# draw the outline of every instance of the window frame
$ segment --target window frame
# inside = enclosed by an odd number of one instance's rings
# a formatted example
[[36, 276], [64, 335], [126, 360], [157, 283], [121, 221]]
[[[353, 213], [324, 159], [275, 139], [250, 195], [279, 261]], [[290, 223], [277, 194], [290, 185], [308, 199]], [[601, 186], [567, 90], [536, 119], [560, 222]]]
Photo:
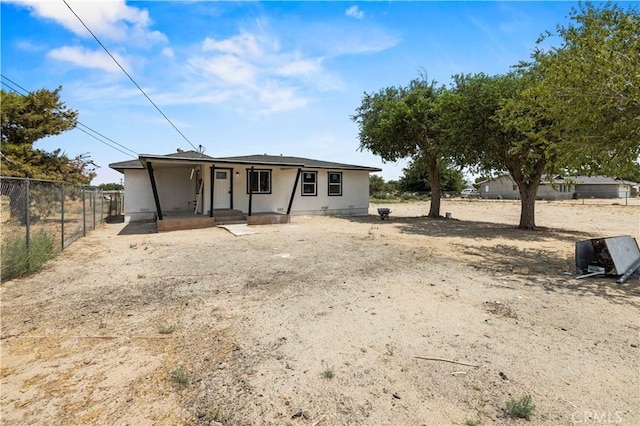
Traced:
[[[301, 171], [302, 176], [301, 191], [301, 196], [317, 196], [318, 192], [318, 172], [316, 171]], [[315, 177], [313, 183], [305, 182], [305, 174], [311, 174]], [[305, 185], [310, 185], [313, 184], [313, 193], [311, 193], [305, 192]]]
[[[343, 194], [343, 172], [341, 172], [329, 171], [327, 175], [328, 180], [327, 185], [327, 190], [328, 196], [342, 196]], [[339, 182], [334, 184], [331, 180], [331, 175], [333, 174], [338, 175], [339, 177]], [[339, 192], [337, 193], [332, 193], [331, 190], [332, 186], [338, 186], [339, 188]]]
[[[246, 189], [246, 194], [272, 194], [272, 169], [246, 169], [247, 171], [246, 178], [247, 176]], [[260, 176], [263, 172], [268, 174], [268, 191], [260, 191], [260, 182], [261, 181]], [[257, 173], [258, 178], [258, 190], [254, 191], [250, 191], [251, 179], [251, 173]]]

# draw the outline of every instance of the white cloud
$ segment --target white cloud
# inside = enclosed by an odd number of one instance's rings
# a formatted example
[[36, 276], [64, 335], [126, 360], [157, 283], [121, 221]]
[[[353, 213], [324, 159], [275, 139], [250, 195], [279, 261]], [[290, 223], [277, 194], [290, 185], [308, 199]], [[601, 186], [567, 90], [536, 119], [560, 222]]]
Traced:
[[217, 41], [214, 39], [207, 37], [202, 44], [202, 49], [206, 52], [211, 51], [243, 56], [260, 56], [262, 49], [259, 45], [260, 42], [256, 36], [248, 33], [244, 33], [225, 40]]
[[312, 59], [308, 60], [295, 60], [285, 63], [276, 70], [277, 73], [283, 76], [301, 76], [310, 75], [315, 73], [319, 73], [323, 70], [321, 66], [322, 60], [320, 59]]
[[225, 84], [233, 84], [245, 86], [253, 86], [255, 83], [255, 69], [253, 65], [241, 58], [231, 55], [223, 55], [207, 58], [199, 58], [191, 61], [192, 65], [206, 72], [209, 77], [213, 77]]
[[355, 5], [350, 7], [345, 11], [346, 16], [352, 17], [356, 19], [362, 19], [364, 16], [364, 12], [360, 10], [358, 6]]
[[175, 57], [175, 54], [172, 48], [168, 47], [166, 47], [162, 49], [161, 54], [165, 57], [172, 59]]
[[[107, 72], [121, 72], [116, 63], [103, 51], [93, 51], [77, 46], [64, 46], [52, 50], [48, 52], [47, 56], [53, 59], [73, 64], [80, 67], [89, 68], [100, 69]], [[127, 61], [119, 55], [112, 54], [126, 70], [128, 67]]]
[[205, 38], [200, 45], [200, 52], [190, 58], [188, 63], [194, 73], [193, 78], [208, 81], [211, 92], [233, 91], [232, 100], [236, 100], [243, 112], [257, 112], [261, 114], [267, 114], [303, 108], [311, 102], [311, 92], [333, 89], [341, 85], [323, 67], [324, 58], [305, 55], [297, 49], [284, 49], [278, 39], [267, 31], [265, 22], [260, 22], [255, 32], [243, 31], [226, 39]]
[[[150, 30], [151, 21], [147, 10], [126, 5], [124, 0], [92, 1], [67, 0], [68, 4], [97, 37], [114, 41], [125, 41], [143, 46], [160, 42], [166, 42], [166, 36], [159, 32]], [[31, 0], [12, 0], [13, 3], [29, 8], [35, 17], [53, 20], [79, 36], [87, 38], [91, 36], [80, 21], [62, 1], [54, 0], [35, 1]]]

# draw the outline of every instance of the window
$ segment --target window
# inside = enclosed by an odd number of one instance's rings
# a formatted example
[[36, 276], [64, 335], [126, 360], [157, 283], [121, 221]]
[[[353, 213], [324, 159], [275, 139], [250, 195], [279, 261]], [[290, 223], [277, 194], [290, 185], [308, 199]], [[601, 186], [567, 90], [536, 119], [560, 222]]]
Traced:
[[302, 196], [317, 196], [317, 172], [313, 171], [314, 172], [302, 172]]
[[328, 196], [342, 196], [342, 172], [328, 172]]
[[216, 171], [216, 179], [221, 180], [227, 179], [227, 172], [225, 171]]
[[271, 193], [271, 169], [258, 169], [250, 170], [250, 168], [247, 172], [248, 179], [247, 180], [247, 193], [251, 192], [255, 194], [265, 193], [267, 194]]

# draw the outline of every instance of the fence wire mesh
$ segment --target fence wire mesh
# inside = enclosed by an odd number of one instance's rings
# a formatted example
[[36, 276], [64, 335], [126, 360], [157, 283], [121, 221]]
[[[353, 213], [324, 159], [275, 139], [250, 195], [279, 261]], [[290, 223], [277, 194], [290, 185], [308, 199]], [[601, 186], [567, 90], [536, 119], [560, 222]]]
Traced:
[[[23, 238], [28, 247], [34, 235], [44, 235], [54, 239], [56, 247], [62, 250], [80, 237], [86, 234], [108, 219], [108, 216], [114, 212], [113, 201], [115, 191], [109, 191], [110, 195], [98, 189], [62, 182], [6, 177], [1, 177], [0, 182], [0, 222], [2, 226], [2, 248], [6, 248], [5, 242], [10, 238]], [[115, 197], [117, 202], [121, 198]]]

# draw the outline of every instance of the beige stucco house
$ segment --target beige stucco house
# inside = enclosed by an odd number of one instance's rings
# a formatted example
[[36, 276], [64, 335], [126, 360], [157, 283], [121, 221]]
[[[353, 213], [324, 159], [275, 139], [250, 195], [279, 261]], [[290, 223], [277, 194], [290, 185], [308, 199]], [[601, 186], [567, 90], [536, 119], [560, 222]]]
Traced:
[[[637, 192], [634, 188], [635, 183], [614, 178], [601, 176], [575, 176], [571, 177], [556, 177], [552, 179], [544, 176], [538, 188], [537, 198], [545, 200], [555, 200], [577, 198], [623, 198], [636, 196]], [[482, 181], [477, 183], [478, 191], [482, 198], [495, 199], [520, 199], [519, 189], [509, 174]]]
[[[159, 222], [170, 219], [190, 220], [194, 217], [211, 218], [210, 223], [228, 221], [235, 212], [235, 220], [245, 220], [251, 223], [276, 223], [288, 220], [289, 215], [367, 215], [369, 205], [369, 173], [382, 170], [378, 168], [353, 165], [295, 157], [262, 155], [214, 158], [195, 151], [182, 151], [166, 155], [140, 155], [138, 159], [108, 165], [124, 175], [125, 198], [124, 209], [125, 221], [157, 219], [159, 231], [168, 224]], [[202, 224], [188, 227], [207, 226]]]

